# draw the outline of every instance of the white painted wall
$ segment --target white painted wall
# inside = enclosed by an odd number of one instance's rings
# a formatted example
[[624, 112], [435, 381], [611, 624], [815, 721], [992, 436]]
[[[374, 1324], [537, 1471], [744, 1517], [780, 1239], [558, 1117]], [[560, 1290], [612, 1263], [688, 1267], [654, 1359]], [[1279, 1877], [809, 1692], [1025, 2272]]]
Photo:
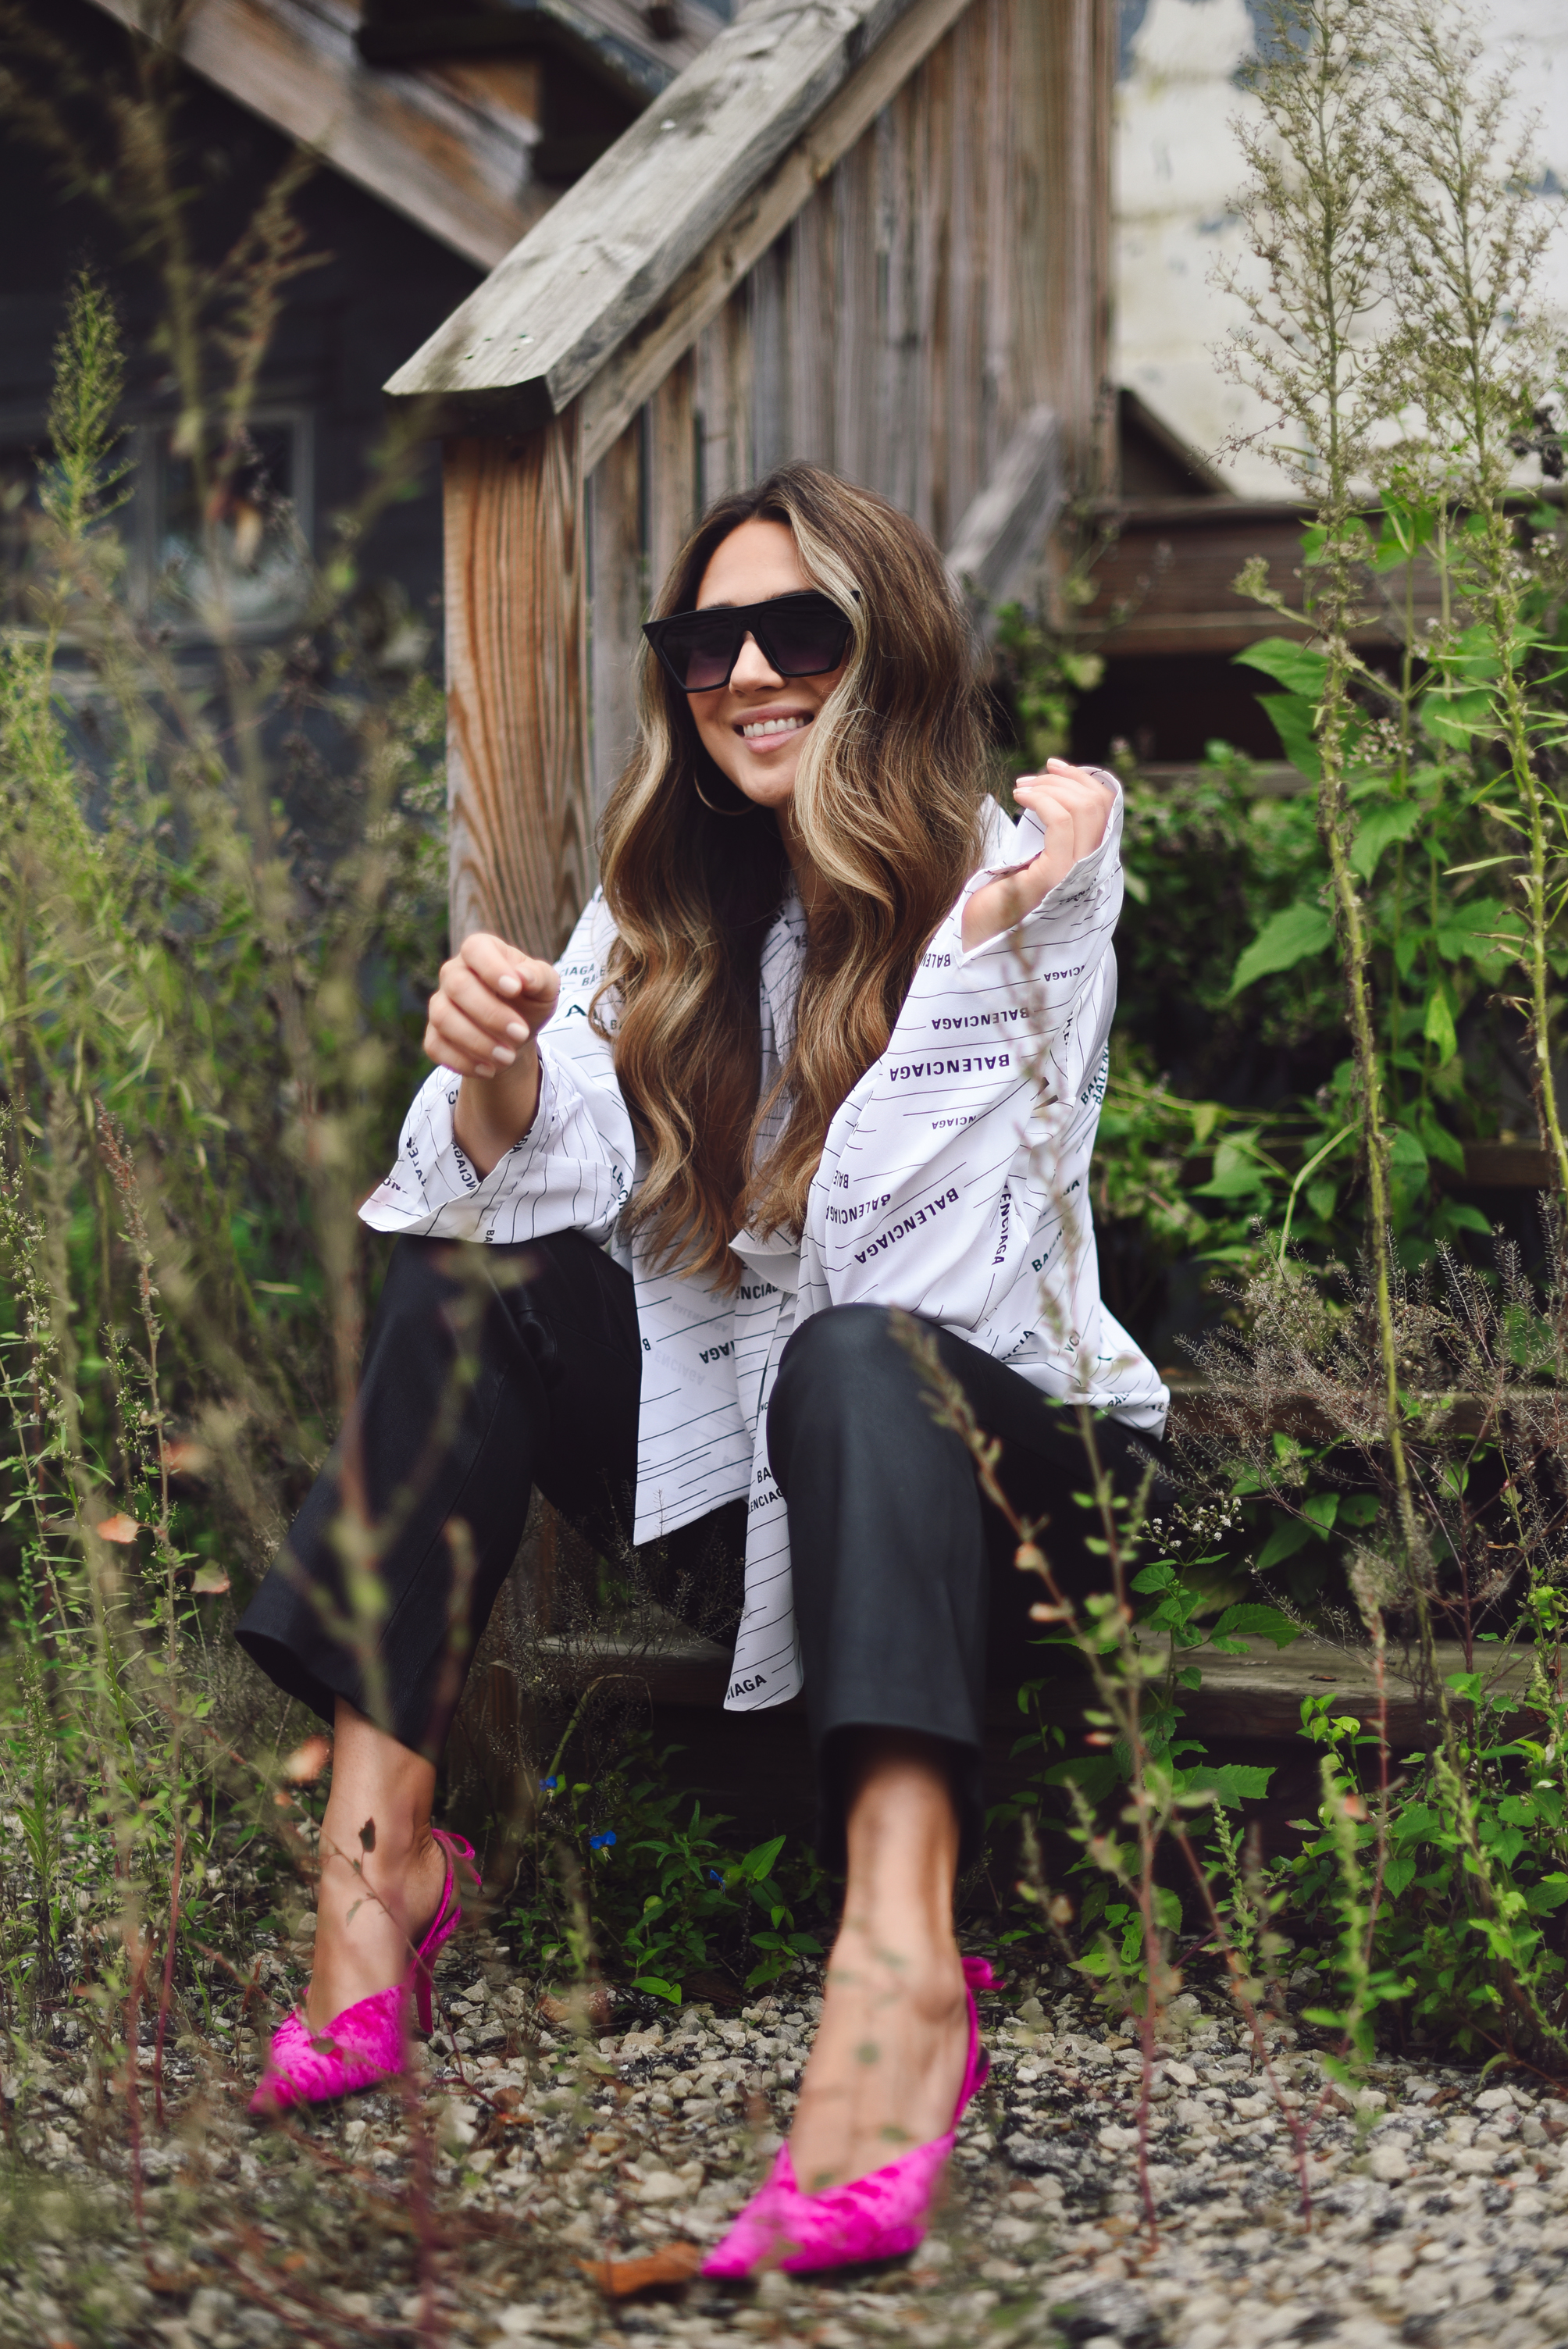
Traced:
[[[1191, 444], [1212, 457], [1228, 434], [1265, 421], [1257, 403], [1222, 378], [1213, 355], [1240, 306], [1211, 284], [1216, 262], [1240, 257], [1240, 238], [1229, 207], [1242, 173], [1233, 123], [1256, 107], [1235, 85], [1233, 75], [1253, 50], [1254, 25], [1247, 0], [1121, 0], [1122, 47], [1115, 149], [1116, 304], [1113, 329], [1116, 374]], [[1491, 57], [1500, 66], [1511, 49], [1520, 58], [1519, 89], [1523, 105], [1540, 115], [1537, 150], [1557, 190], [1568, 190], [1568, 0], [1477, 0]], [[1225, 468], [1243, 495], [1279, 495], [1284, 480], [1264, 456], [1250, 451]], [[1568, 230], [1556, 241], [1548, 278], [1553, 300], [1568, 321]]]

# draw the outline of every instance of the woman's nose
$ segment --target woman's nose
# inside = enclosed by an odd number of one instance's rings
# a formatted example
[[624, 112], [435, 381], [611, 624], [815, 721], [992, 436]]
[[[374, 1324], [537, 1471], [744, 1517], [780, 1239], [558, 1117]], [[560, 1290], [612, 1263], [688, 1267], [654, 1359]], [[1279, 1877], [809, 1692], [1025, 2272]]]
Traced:
[[783, 680], [772, 667], [753, 636], [748, 632], [731, 674], [730, 684], [732, 690], [748, 691], [769, 689], [781, 684]]

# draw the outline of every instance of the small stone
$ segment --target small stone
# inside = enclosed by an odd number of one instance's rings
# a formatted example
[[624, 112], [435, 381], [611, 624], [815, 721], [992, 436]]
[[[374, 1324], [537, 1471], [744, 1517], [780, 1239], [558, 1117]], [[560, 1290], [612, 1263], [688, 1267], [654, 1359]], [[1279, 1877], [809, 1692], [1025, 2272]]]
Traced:
[[1408, 2175], [1410, 2166], [1405, 2147], [1398, 2143], [1385, 2143], [1376, 2147], [1370, 2155], [1369, 2165], [1372, 2177], [1382, 2183], [1392, 2184], [1400, 2181]]
[[654, 2170], [645, 2177], [635, 2188], [635, 2198], [640, 2204], [652, 2205], [678, 2200], [686, 2198], [691, 2189], [683, 2180], [668, 2170]]

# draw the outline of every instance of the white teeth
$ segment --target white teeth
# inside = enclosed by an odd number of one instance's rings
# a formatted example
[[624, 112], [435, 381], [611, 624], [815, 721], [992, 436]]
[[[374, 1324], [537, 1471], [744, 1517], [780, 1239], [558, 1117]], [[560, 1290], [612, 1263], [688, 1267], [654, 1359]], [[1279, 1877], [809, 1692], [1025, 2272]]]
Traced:
[[789, 732], [802, 729], [810, 720], [802, 716], [792, 716], [780, 719], [758, 721], [741, 727], [742, 739], [748, 740], [766, 736]]

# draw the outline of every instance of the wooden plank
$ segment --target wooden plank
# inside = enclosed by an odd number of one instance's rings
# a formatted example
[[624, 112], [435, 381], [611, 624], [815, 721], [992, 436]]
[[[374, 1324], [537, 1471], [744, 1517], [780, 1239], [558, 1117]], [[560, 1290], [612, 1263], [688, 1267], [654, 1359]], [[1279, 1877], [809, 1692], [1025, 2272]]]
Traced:
[[488, 927], [542, 955], [558, 953], [592, 885], [591, 808], [586, 769], [586, 586], [580, 417], [573, 411], [526, 440], [455, 440], [444, 450], [449, 787], [452, 938]]
[[649, 403], [644, 502], [647, 533], [646, 561], [647, 591], [650, 601], [656, 597], [680, 548], [696, 522], [696, 448], [695, 363], [689, 352], [677, 361]]
[[[1233, 582], [1246, 562], [1257, 555], [1265, 559], [1269, 585], [1289, 605], [1299, 607], [1302, 595], [1300, 539], [1305, 515], [1289, 502], [1200, 497], [1125, 504], [1107, 502], [1094, 508], [1095, 522], [1112, 537], [1093, 570], [1094, 598], [1083, 616], [1112, 657], [1143, 654], [1236, 651], [1282, 630], [1278, 615], [1235, 591]], [[1418, 627], [1440, 610], [1439, 585], [1429, 563], [1416, 566], [1416, 616]], [[1375, 646], [1397, 640], [1391, 623], [1376, 616], [1356, 634], [1357, 642]], [[1402, 627], [1404, 583], [1396, 574], [1378, 585], [1397, 600]], [[1099, 637], [1116, 607], [1126, 607], [1126, 619]], [[1367, 599], [1375, 613], [1375, 589]]]
[[634, 745], [636, 732], [636, 680], [642, 622], [647, 604], [647, 571], [642, 533], [642, 429], [634, 419], [591, 474], [587, 489], [592, 563], [591, 637], [593, 808], [596, 819]]
[[836, 463], [834, 441], [835, 303], [836, 259], [831, 181], [821, 183], [793, 221], [789, 243], [791, 261], [787, 316], [787, 362], [789, 378], [789, 454], [832, 470]]
[[983, 0], [956, 24], [953, 36], [952, 193], [947, 229], [949, 242], [947, 363], [940, 420], [945, 450], [944, 539], [986, 481], [983, 450], [985, 398], [983, 323], [986, 307], [988, 256], [985, 247], [985, 154], [1000, 127], [985, 122], [976, 100], [985, 88], [991, 6]]
[[[1242, 1654], [1222, 1653], [1206, 1645], [1183, 1652], [1180, 1661], [1202, 1673], [1202, 1687], [1181, 1694], [1187, 1727], [1194, 1735], [1269, 1744], [1290, 1742], [1299, 1735], [1303, 1699], [1331, 1694], [1336, 1709], [1372, 1726], [1377, 1717], [1378, 1699], [1373, 1655], [1368, 1645], [1344, 1646], [1308, 1633], [1282, 1651], [1262, 1640], [1248, 1640]], [[721, 1710], [731, 1662], [729, 1649], [712, 1641], [679, 1635], [655, 1646], [606, 1631], [585, 1640], [543, 1640], [552, 1675], [567, 1665], [583, 1685], [603, 1671], [627, 1671], [641, 1680], [655, 1705]], [[1385, 1668], [1389, 1737], [1397, 1750], [1425, 1743], [1439, 1714], [1438, 1698], [1421, 1681], [1416, 1661], [1391, 1638]], [[1476, 1650], [1476, 1665], [1487, 1688], [1522, 1702], [1533, 1669], [1533, 1650], [1519, 1646], [1506, 1650]], [[1047, 1719], [1080, 1726], [1084, 1706], [1094, 1702], [1089, 1682], [1070, 1671], [1048, 1684], [1041, 1701]], [[1464, 1650], [1457, 1641], [1437, 1644], [1439, 1679], [1467, 1669]], [[1004, 1691], [988, 1698], [987, 1714], [992, 1723], [1019, 1724], [1015, 1699]], [[799, 1699], [769, 1713], [791, 1717], [804, 1710]], [[1154, 1640], [1152, 1651], [1164, 1661], [1164, 1643]]]
[[1556, 1185], [1555, 1158], [1548, 1148], [1535, 1144], [1500, 1143], [1468, 1143], [1464, 1145], [1465, 1156], [1464, 1183], [1468, 1186], [1502, 1188], [1551, 1189]]
[[993, 28], [985, 104], [985, 117], [997, 129], [986, 144], [985, 243], [990, 261], [986, 302], [985, 377], [985, 420], [983, 480], [988, 480], [1022, 413], [1013, 346], [1016, 314], [1014, 285], [1016, 264], [1010, 231], [1010, 209], [1018, 111], [1012, 74], [1017, 0], [991, 0]]
[[[583, 394], [612, 359], [621, 370], [616, 391], [595, 401], [585, 451], [593, 461], [847, 147], [968, 0], [756, 0], [583, 177], [387, 384], [391, 398], [436, 400], [438, 429], [529, 429]], [[677, 292], [678, 323], [647, 347], [636, 331]], [[720, 264], [696, 299], [680, 282], [713, 247]], [[722, 263], [731, 233], [738, 240], [731, 264]]]
[[616, 419], [645, 398], [672, 361], [783, 233], [841, 157], [855, 147], [897, 89], [941, 39], [969, 0], [919, 0], [849, 87], [747, 202], [634, 335], [614, 352], [585, 393], [585, 442], [591, 452], [614, 429]]
[[918, 209], [917, 290], [920, 365], [915, 378], [916, 403], [911, 423], [920, 469], [913, 513], [939, 544], [944, 543], [953, 521], [948, 460], [948, 357], [952, 316], [954, 143], [958, 106], [954, 37], [939, 45], [919, 78], [925, 102], [921, 173], [914, 193]]
[[[365, 65], [353, 42], [360, 10], [346, 0], [201, 0], [183, 14], [177, 52], [192, 70], [286, 134], [318, 150], [334, 168], [480, 267], [490, 268], [524, 235], [551, 198], [531, 183], [530, 157], [537, 125], [506, 102], [484, 98], [477, 73], [450, 79], [423, 69], [388, 74]], [[95, 0], [108, 14], [139, 31], [145, 12], [139, 0]]]
[[851, 479], [869, 485], [876, 483], [881, 456], [875, 446], [876, 351], [882, 326], [878, 303], [875, 185], [877, 142], [874, 129], [865, 133], [835, 169], [830, 181], [838, 277], [836, 335], [831, 388], [834, 408], [832, 435], [836, 464]]
[[694, 350], [696, 402], [700, 423], [703, 460], [698, 502], [704, 507], [749, 483], [756, 476], [752, 461], [750, 332], [747, 288], [744, 284], [698, 336]]
[[949, 570], [961, 584], [972, 583], [991, 604], [999, 603], [1020, 585], [1067, 502], [1061, 422], [1053, 409], [1041, 405], [1026, 416], [1005, 450], [993, 477], [961, 518], [946, 556]]
[[749, 296], [748, 326], [753, 361], [750, 411], [754, 462], [757, 475], [761, 478], [790, 452], [788, 365], [788, 305], [790, 266], [789, 238], [787, 232], [763, 254], [745, 282]]
[[901, 90], [885, 116], [885, 135], [879, 140], [880, 196], [885, 252], [885, 277], [878, 435], [883, 456], [882, 470], [874, 485], [904, 511], [913, 512], [919, 475], [918, 450], [911, 422], [920, 356], [917, 303], [917, 162], [915, 146], [923, 109], [919, 78]]
[[1051, 12], [1018, 0], [1014, 8], [1012, 217], [1006, 246], [1013, 257], [1012, 285], [1015, 317], [1012, 350], [1016, 398], [1021, 411], [1057, 398], [1057, 370], [1053, 357], [1053, 305], [1058, 292], [1053, 246], [1064, 231], [1055, 208], [1057, 143], [1054, 137], [1053, 87], [1055, 61], [1047, 16], [1059, 20], [1072, 0], [1061, 0]]

